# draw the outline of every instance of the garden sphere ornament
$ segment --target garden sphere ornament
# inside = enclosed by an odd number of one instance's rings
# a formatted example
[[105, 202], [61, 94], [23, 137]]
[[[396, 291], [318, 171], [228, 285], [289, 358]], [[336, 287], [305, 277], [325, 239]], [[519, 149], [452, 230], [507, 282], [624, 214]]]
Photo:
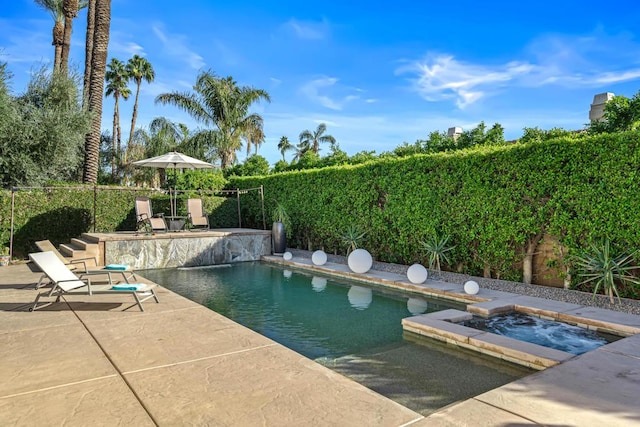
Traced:
[[327, 261], [327, 254], [322, 250], [318, 250], [312, 253], [312, 263], [315, 265], [320, 265], [318, 266], [324, 265]]
[[407, 273], [408, 280], [413, 284], [420, 284], [426, 281], [428, 275], [428, 271], [423, 265], [419, 264], [413, 264], [408, 268]]
[[470, 280], [464, 283], [464, 292], [470, 295], [474, 295], [478, 293], [479, 291], [479, 285], [476, 281]]
[[349, 255], [348, 260], [348, 265], [351, 270], [355, 273], [363, 274], [370, 270], [373, 264], [373, 260], [370, 253], [364, 249], [356, 249]]

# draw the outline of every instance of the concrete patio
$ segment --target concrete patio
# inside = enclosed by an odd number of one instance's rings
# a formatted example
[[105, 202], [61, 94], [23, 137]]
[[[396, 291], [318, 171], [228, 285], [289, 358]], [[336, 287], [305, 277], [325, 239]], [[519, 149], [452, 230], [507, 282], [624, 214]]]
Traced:
[[[583, 426], [596, 425], [619, 426], [640, 425], [640, 337], [635, 335], [444, 409], [426, 418], [214, 312], [160, 287], [158, 291], [160, 303], [146, 302], [144, 313], [132, 306], [128, 296], [74, 296], [33, 313], [25, 310], [37, 293], [32, 286], [40, 277], [23, 264], [0, 268], [0, 414], [0, 425], [163, 425], [368, 426], [499, 426], [534, 425]], [[378, 276], [379, 281], [397, 279], [385, 273]], [[375, 278], [376, 272], [366, 274]]]

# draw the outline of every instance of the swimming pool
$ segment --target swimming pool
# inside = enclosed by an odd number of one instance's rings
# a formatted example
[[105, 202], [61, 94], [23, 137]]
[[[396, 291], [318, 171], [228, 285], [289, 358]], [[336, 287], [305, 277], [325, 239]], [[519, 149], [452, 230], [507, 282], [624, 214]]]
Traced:
[[254, 262], [207, 268], [144, 270], [144, 276], [330, 368], [401, 404], [425, 415], [456, 401], [471, 397], [526, 375], [533, 371], [509, 363], [403, 332], [401, 321], [404, 317], [461, 306], [448, 302], [372, 288], [359, 283], [336, 280], [283, 269], [277, 266]]

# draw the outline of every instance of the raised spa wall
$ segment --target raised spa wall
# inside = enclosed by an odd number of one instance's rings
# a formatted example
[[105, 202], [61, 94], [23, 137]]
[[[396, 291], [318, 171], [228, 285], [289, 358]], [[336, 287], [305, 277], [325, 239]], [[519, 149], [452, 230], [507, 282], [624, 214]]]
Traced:
[[134, 269], [145, 269], [201, 266], [260, 260], [262, 256], [271, 254], [271, 231], [240, 229], [232, 229], [225, 231], [218, 230], [214, 231], [167, 233], [159, 233], [152, 236], [138, 235], [94, 234], [95, 239], [99, 240], [100, 250], [105, 265], [110, 264], [128, 264]]

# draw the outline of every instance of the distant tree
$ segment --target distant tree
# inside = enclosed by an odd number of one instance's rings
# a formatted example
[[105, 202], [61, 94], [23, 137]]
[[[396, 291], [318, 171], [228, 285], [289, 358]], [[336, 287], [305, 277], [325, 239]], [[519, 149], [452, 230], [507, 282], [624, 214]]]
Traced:
[[543, 130], [536, 127], [531, 128], [525, 127], [523, 130], [523, 136], [517, 140], [518, 143], [536, 143], [546, 141], [552, 139], [563, 137], [577, 137], [579, 134], [575, 132], [569, 131], [559, 128], [553, 128], [549, 130]]
[[105, 95], [114, 97], [113, 131], [112, 134], [113, 152], [112, 161], [112, 175], [114, 180], [118, 173], [117, 169], [122, 157], [121, 152], [122, 147], [121, 140], [121, 132], [119, 106], [119, 98], [121, 97], [125, 100], [129, 98], [131, 92], [127, 85], [129, 80], [129, 76], [123, 62], [113, 57], [108, 65], [108, 69], [105, 74], [106, 86]]
[[410, 144], [406, 142], [397, 147], [392, 152], [399, 157], [405, 157], [426, 152], [425, 148], [426, 146], [426, 141], [418, 140], [414, 144]]
[[129, 136], [129, 143], [131, 143], [135, 129], [135, 125], [137, 120], [139, 96], [141, 84], [143, 80], [150, 84], [154, 80], [155, 76], [154, 70], [150, 62], [146, 59], [138, 55], [135, 55], [127, 61], [126, 68], [127, 73], [130, 79], [133, 79], [136, 84], [136, 93], [132, 116], [130, 133]]
[[247, 156], [250, 153], [252, 144], [254, 146], [255, 150], [254, 154], [257, 154], [257, 151], [264, 141], [265, 137], [263, 130], [263, 121], [261, 117], [257, 116], [253, 116], [254, 123], [248, 127], [249, 128], [243, 137], [246, 142], [247, 148]]
[[349, 159], [349, 163], [352, 164], [358, 164], [365, 163], [365, 162], [373, 160], [378, 159], [378, 157], [375, 152], [376, 151], [362, 151], [355, 154]]
[[270, 97], [266, 91], [246, 86], [239, 87], [231, 77], [220, 78], [210, 71], [204, 71], [198, 76], [194, 88], [194, 92], [181, 93], [177, 92], [161, 94], [156, 99], [156, 103], [173, 105], [187, 112], [198, 122], [206, 126], [215, 126], [215, 129], [205, 129], [198, 132], [199, 137], [207, 141], [211, 149], [221, 160], [222, 169], [230, 167], [234, 163], [236, 156], [236, 151], [242, 147], [241, 139], [254, 132], [257, 125], [262, 123], [262, 117], [256, 113], [249, 113], [249, 109], [253, 103], [262, 99], [270, 101]]
[[280, 160], [275, 163], [275, 164], [272, 170], [273, 173], [282, 172], [289, 170], [290, 166], [290, 164], [285, 160]]
[[291, 168], [299, 170], [304, 169], [308, 169], [313, 168], [320, 167], [320, 161], [321, 161], [320, 157], [317, 153], [312, 150], [308, 150], [300, 156], [300, 158]]
[[114, 160], [113, 149], [114, 146], [112, 136], [108, 132], [104, 132], [101, 134], [99, 158], [98, 183], [102, 185], [116, 184], [112, 170], [112, 165]]
[[504, 137], [504, 128], [499, 123], [495, 123], [492, 128], [487, 131], [483, 143], [485, 145], [504, 145], [506, 141]]
[[278, 148], [283, 157], [283, 161], [286, 161], [285, 157], [285, 153], [290, 150], [294, 149], [294, 147], [286, 136], [282, 136], [278, 144]]
[[603, 120], [591, 122], [588, 129], [590, 133], [601, 133], [606, 132], [610, 133], [640, 129], [640, 91], [630, 99], [622, 95], [615, 96], [605, 104]]
[[310, 150], [317, 154], [320, 150], [320, 143], [335, 143], [336, 139], [330, 135], [325, 135], [326, 129], [326, 124], [321, 123], [313, 133], [309, 130], [305, 130], [299, 134], [299, 143], [298, 147], [304, 151]]
[[326, 157], [322, 158], [319, 166], [323, 167], [328, 166], [335, 166], [349, 163], [349, 157], [346, 152], [339, 148], [339, 144], [335, 143], [331, 143], [330, 153]]
[[267, 160], [262, 156], [255, 154], [246, 159], [242, 167], [242, 176], [253, 176], [268, 175], [270, 170], [270, 166]]
[[503, 127], [497, 123], [487, 132], [485, 122], [483, 120], [478, 126], [468, 131], [464, 131], [455, 141], [455, 149], [461, 149], [468, 148], [480, 145], [501, 145], [505, 143]]

